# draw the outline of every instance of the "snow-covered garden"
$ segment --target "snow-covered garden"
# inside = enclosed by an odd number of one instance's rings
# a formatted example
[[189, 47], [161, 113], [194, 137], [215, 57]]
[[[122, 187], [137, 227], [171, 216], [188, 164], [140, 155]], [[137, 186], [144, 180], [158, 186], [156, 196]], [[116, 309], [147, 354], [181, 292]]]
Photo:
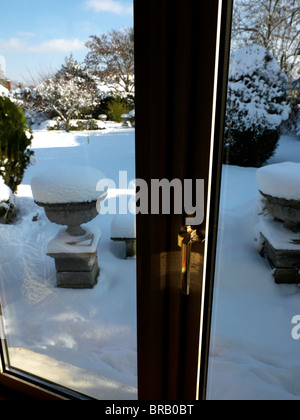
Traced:
[[[134, 129], [121, 129], [120, 124], [111, 124], [108, 129], [100, 132], [80, 133], [50, 132], [45, 129], [34, 130], [33, 146], [37, 165], [29, 167], [15, 199], [20, 212], [16, 224], [1, 226], [1, 287], [2, 307], [12, 366], [22, 368], [55, 382], [98, 397], [136, 398], [136, 293], [135, 260], [125, 258], [125, 244], [111, 242], [110, 230], [114, 215], [100, 215], [88, 225], [100, 227], [102, 236], [98, 249], [100, 272], [99, 284], [93, 290], [78, 290], [60, 289], [56, 287], [56, 272], [53, 259], [46, 256], [47, 244], [57, 233], [59, 227], [48, 221], [43, 209], [34, 204], [30, 183], [33, 176], [41, 170], [52, 172], [65, 165], [82, 165], [83, 161], [92, 167], [98, 168], [118, 185], [120, 169], [128, 171], [128, 179], [134, 179]], [[300, 290], [297, 286], [275, 284], [270, 266], [260, 255], [257, 231], [259, 206], [256, 174], [258, 169], [224, 165], [219, 240], [218, 262], [216, 275], [215, 308], [212, 332], [211, 363], [209, 373], [209, 398], [300, 399], [298, 379], [300, 342], [292, 339], [292, 318], [299, 313]], [[268, 163], [287, 161], [300, 163], [300, 137], [282, 135], [276, 155]]]
[[[256, 169], [225, 165], [223, 169], [223, 179], [221, 199], [221, 214], [219, 232], [219, 247], [217, 259], [214, 309], [209, 377], [208, 399], [235, 399], [300, 400], [299, 378], [300, 342], [292, 339], [292, 331], [295, 326], [292, 322], [294, 316], [300, 314], [299, 303], [300, 291], [297, 285], [275, 285], [272, 269], [266, 260], [259, 253], [260, 246], [258, 226], [260, 208]], [[300, 136], [282, 136], [276, 154], [268, 163], [293, 162], [300, 163]]]
[[[295, 199], [295, 187], [299, 181], [288, 178], [283, 195], [278, 179], [284, 172], [280, 169], [275, 177], [276, 165], [269, 171], [271, 176], [266, 177], [266, 171], [258, 173], [258, 167], [286, 162], [300, 163], [300, 138], [299, 126], [291, 133], [282, 134], [282, 123], [288, 120], [291, 111], [285, 99], [288, 80], [270, 54], [261, 47], [253, 46], [232, 53], [229, 80], [229, 95], [226, 122], [224, 164], [222, 182], [213, 314], [208, 385], [208, 398], [227, 400], [235, 399], [300, 400], [299, 373], [300, 343], [292, 333], [295, 326], [292, 322], [299, 313], [300, 291], [298, 285], [274, 284], [274, 270], [268, 260], [261, 255], [262, 248], [261, 225], [266, 219], [263, 212], [261, 191], [263, 179], [269, 193], [271, 187], [275, 197]], [[292, 165], [282, 165], [290, 174]], [[293, 176], [297, 178], [298, 170], [297, 166]], [[283, 226], [277, 228], [289, 232]], [[293, 234], [297, 239], [300, 233]]]
[[[121, 233], [113, 231], [114, 214], [97, 214], [96, 200], [102, 193], [95, 188], [103, 176], [118, 184], [120, 171], [125, 171], [129, 181], [135, 179], [135, 157], [134, 114], [133, 42], [132, 29], [113, 31], [100, 38], [96, 36], [89, 43], [88, 65], [76, 62], [71, 54], [57, 71], [24, 87], [20, 86], [10, 91], [0, 84], [0, 297], [2, 313], [0, 327], [1, 338], [7, 338], [9, 365], [71, 389], [102, 399], [131, 399], [137, 397], [136, 281], [136, 265], [134, 255], [134, 240], [130, 237], [131, 245], [110, 239], [120, 239]], [[59, 226], [54, 223], [44, 205], [73, 203], [68, 205], [74, 215], [74, 200], [78, 202], [79, 224], [69, 226], [68, 235], [70, 253], [66, 254], [67, 242], [61, 252], [57, 252]], [[63, 286], [72, 278], [85, 277], [86, 283], [75, 284], [81, 289], [60, 288], [59, 276], [64, 278]], [[135, 237], [135, 228], [132, 216], [129, 228]], [[90, 204], [90, 210], [82, 209], [82, 202]], [[87, 228], [84, 224], [83, 213], [89, 223]], [[89, 234], [77, 236], [88, 228]], [[118, 227], [124, 231], [124, 222]], [[103, 46], [101, 55], [97, 49]]]
[[107, 123], [107, 129], [102, 131], [77, 133], [67, 133], [63, 131], [48, 131], [45, 122], [43, 127], [35, 130], [32, 145], [35, 155], [36, 164], [29, 167], [15, 197], [18, 214], [17, 220], [12, 225], [0, 225], [1, 247], [0, 253], [1, 271], [0, 289], [3, 315], [11, 365], [65, 386], [101, 398], [136, 398], [137, 374], [136, 309], [136, 288], [135, 259], [125, 259], [125, 244], [112, 242], [110, 238], [113, 215], [99, 215], [88, 225], [100, 228], [102, 235], [98, 250], [100, 273], [98, 284], [93, 290], [80, 290], [60, 289], [56, 287], [56, 272], [54, 260], [46, 255], [47, 244], [57, 233], [60, 227], [48, 221], [43, 209], [34, 203], [30, 183], [36, 172], [51, 173], [61, 171], [66, 165], [97, 168], [118, 184], [120, 170], [128, 171], [128, 180], [135, 178], [134, 167], [135, 156], [134, 129], [124, 129], [118, 123]]
[[[0, 332], [7, 339], [10, 366], [83, 393], [102, 399], [133, 399], [137, 397], [136, 265], [135, 258], [126, 258], [125, 242], [111, 241], [117, 238], [113, 214], [99, 214], [89, 222], [89, 228], [102, 232], [97, 251], [100, 275], [94, 289], [68, 289], [57, 287], [57, 271], [48, 244], [57, 235], [59, 227], [50, 221], [40, 204], [65, 204], [66, 194], [74, 202], [95, 200], [95, 190], [81, 183], [84, 168], [97, 170], [95, 177], [100, 177], [98, 170], [118, 186], [120, 171], [126, 171], [128, 182], [135, 179], [135, 141], [134, 128], [126, 127], [119, 122], [98, 121], [105, 110], [116, 120], [134, 118], [126, 114], [135, 107], [130, 94], [134, 84], [130, 75], [120, 82], [126, 95], [110, 98], [97, 78], [75, 61], [71, 56], [57, 73], [33, 88], [18, 89], [12, 94], [0, 86], [0, 92], [24, 108], [32, 130], [24, 122], [25, 115], [21, 115], [24, 163], [14, 148], [7, 153], [12, 128], [6, 119], [9, 113], [4, 110], [1, 123], [8, 130], [2, 141], [0, 179], [0, 217], [7, 218], [8, 212], [14, 210], [8, 224], [0, 224], [0, 292], [3, 328]], [[300, 163], [300, 127], [299, 108], [295, 100], [293, 126], [287, 124], [291, 110], [287, 100], [289, 81], [270, 52], [260, 46], [252, 45], [233, 53], [230, 67], [221, 199], [208, 389], [208, 399], [300, 399], [299, 371], [300, 342], [292, 336], [294, 317], [299, 314], [300, 288], [296, 285], [279, 285], [274, 282], [274, 272], [266, 258], [262, 257], [259, 224], [262, 210], [257, 175], [258, 167], [285, 162]], [[299, 80], [292, 87], [299, 96]], [[114, 77], [107, 73], [105, 84]], [[61, 189], [60, 179], [64, 179], [65, 189]], [[134, 65], [129, 59], [129, 70]]]

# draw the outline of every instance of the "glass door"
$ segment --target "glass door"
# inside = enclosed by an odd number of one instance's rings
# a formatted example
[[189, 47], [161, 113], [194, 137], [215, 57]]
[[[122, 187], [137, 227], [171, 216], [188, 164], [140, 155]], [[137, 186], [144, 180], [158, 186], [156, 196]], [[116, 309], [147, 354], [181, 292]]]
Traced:
[[0, 298], [2, 358], [4, 375], [30, 378], [37, 384], [50, 383], [63, 389], [98, 399], [137, 399], [137, 364], [135, 216], [127, 206], [134, 191], [130, 184], [135, 176], [134, 77], [133, 3], [125, 0], [106, 6], [103, 2], [75, 1], [70, 9], [69, 2], [13, 2], [2, 7], [1, 15], [5, 16], [0, 29], [0, 129], [1, 147], [0, 192]]
[[234, 3], [231, 49], [226, 106], [226, 115], [219, 148], [223, 152], [215, 159], [211, 226], [210, 246], [216, 241], [216, 254], [209, 252], [205, 319], [209, 328], [204, 335], [204, 341], [208, 352], [206, 361], [207, 379], [204, 395], [210, 400], [299, 400], [300, 395], [298, 375], [299, 367], [299, 221], [298, 215], [300, 150], [299, 135], [299, 28], [300, 20], [299, 3], [292, 1], [236, 1]]

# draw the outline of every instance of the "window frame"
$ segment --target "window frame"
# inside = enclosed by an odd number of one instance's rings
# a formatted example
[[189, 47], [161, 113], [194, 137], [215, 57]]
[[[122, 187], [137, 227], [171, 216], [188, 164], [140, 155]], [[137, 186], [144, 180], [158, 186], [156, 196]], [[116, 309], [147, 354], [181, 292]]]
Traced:
[[201, 305], [201, 333], [199, 351], [199, 374], [198, 378], [199, 382], [199, 393], [198, 398], [201, 400], [206, 400], [206, 396], [208, 375], [212, 318], [214, 291], [216, 262], [217, 243], [219, 224], [221, 186], [223, 161], [224, 137], [227, 98], [228, 94], [228, 79], [230, 59], [232, 28], [233, 10], [234, 0], [223, 1], [220, 28], [219, 62], [216, 77], [215, 104], [215, 111], [214, 126], [212, 134], [212, 148], [210, 174], [210, 199], [207, 214], [207, 234], [205, 256], [206, 265], [205, 269], [203, 295]]
[[[168, 159], [158, 159], [157, 168], [137, 167], [138, 176], [149, 181], [154, 178], [174, 179], [179, 174], [178, 178], [205, 179], [207, 215], [199, 230], [206, 240], [206, 246], [199, 251], [206, 262], [203, 272], [198, 272], [199, 282], [202, 275], [204, 288], [194, 289], [188, 298], [180, 296], [178, 281], [178, 273], [160, 272], [160, 280], [155, 270], [165, 252], [168, 263], [172, 264], [172, 255], [168, 261], [167, 255], [173, 252], [177, 233], [184, 222], [174, 218], [145, 218], [138, 216], [138, 236], [149, 238], [148, 252], [154, 259], [153, 264], [146, 258], [138, 262], [138, 280], [147, 282], [147, 289], [142, 282], [139, 288], [139, 301], [141, 308], [147, 315], [140, 323], [139, 332], [148, 331], [144, 341], [140, 343], [139, 361], [140, 383], [139, 394], [142, 399], [198, 399], [205, 400], [212, 304], [213, 278], [215, 259], [219, 203], [225, 110], [227, 89], [233, 0], [203, 2], [190, 0], [185, 3], [185, 7], [191, 15], [187, 16], [181, 9], [178, 1], [166, 1], [161, 7], [160, 16], [155, 18], [154, 1], [149, 6], [145, 5], [144, 13], [150, 16], [150, 22], [142, 22], [149, 35], [137, 40], [150, 55], [150, 59], [144, 58], [144, 69], [148, 66], [157, 73], [151, 74], [150, 83], [144, 75], [137, 82], [137, 91], [142, 95], [137, 97], [136, 115], [142, 123], [137, 130], [147, 127], [148, 131], [144, 135], [145, 147], [137, 143], [138, 148], [154, 160], [155, 153], [152, 149], [170, 150], [173, 165], [176, 160], [182, 163], [181, 171], [169, 164]], [[170, 55], [171, 64], [175, 65], [181, 53], [173, 52], [171, 42], [166, 33], [171, 33], [176, 25], [183, 32], [192, 32], [198, 46], [202, 45], [209, 63], [206, 69], [200, 57], [193, 59], [195, 70], [178, 66], [176, 70], [178, 79], [188, 77], [196, 71], [200, 81], [196, 81], [193, 93], [202, 97], [198, 104], [186, 86], [181, 86], [180, 93], [185, 101], [182, 116], [182, 125], [176, 121], [181, 116], [172, 108], [167, 96], [172, 88], [168, 79], [168, 67], [170, 63], [164, 61], [163, 57]], [[144, 97], [150, 98], [148, 115], [141, 115]], [[151, 97], [152, 86], [158, 86], [158, 111], [155, 110], [155, 98]], [[169, 231], [171, 244], [162, 244], [165, 230]], [[168, 117], [175, 127], [168, 142]], [[184, 48], [177, 38], [175, 43], [178, 50]], [[153, 51], [159, 42], [162, 43], [156, 56]], [[186, 57], [191, 57], [186, 37]], [[174, 94], [173, 100], [178, 107], [180, 102]], [[196, 25], [195, 15], [200, 19], [202, 25]], [[154, 133], [157, 127], [160, 138], [156, 139]], [[157, 319], [163, 319], [165, 323], [158, 326]], [[188, 148], [194, 152], [191, 157], [186, 153]], [[147, 366], [146, 379], [142, 369]], [[210, 47], [209, 52], [204, 45], [205, 41]], [[173, 142], [175, 142], [179, 152], [174, 149]], [[156, 300], [156, 313], [152, 312]], [[164, 10], [167, 4], [171, 10]], [[166, 341], [165, 331], [169, 333]], [[184, 135], [180, 139], [180, 130]], [[163, 21], [165, 32], [161, 27]], [[155, 58], [159, 64], [154, 64]], [[143, 139], [141, 131], [139, 137]], [[159, 80], [160, 75], [164, 81]]]

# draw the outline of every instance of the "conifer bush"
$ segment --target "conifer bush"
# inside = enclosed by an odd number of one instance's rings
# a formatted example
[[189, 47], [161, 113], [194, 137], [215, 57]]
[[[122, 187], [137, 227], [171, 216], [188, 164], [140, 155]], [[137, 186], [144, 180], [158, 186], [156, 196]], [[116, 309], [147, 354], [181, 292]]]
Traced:
[[33, 154], [29, 147], [33, 138], [32, 133], [24, 114], [23, 110], [20, 108], [8, 98], [4, 96], [0, 96], [0, 175], [3, 179], [6, 185], [15, 193], [19, 184], [21, 183], [26, 169], [29, 166], [31, 157]]
[[282, 122], [288, 119], [290, 110], [287, 100], [287, 94], [288, 78], [281, 70], [271, 53], [261, 46], [251, 45], [232, 53], [229, 78], [229, 84], [226, 119], [224, 162], [233, 165], [249, 167], [260, 167], [273, 155], [277, 147], [280, 136], [280, 129]]
[[121, 117], [122, 114], [128, 114], [130, 110], [128, 106], [125, 101], [122, 101], [122, 99], [117, 97], [118, 98], [114, 98], [110, 103], [109, 102], [107, 116], [108, 114], [108, 119], [112, 121], [121, 122], [123, 121]]

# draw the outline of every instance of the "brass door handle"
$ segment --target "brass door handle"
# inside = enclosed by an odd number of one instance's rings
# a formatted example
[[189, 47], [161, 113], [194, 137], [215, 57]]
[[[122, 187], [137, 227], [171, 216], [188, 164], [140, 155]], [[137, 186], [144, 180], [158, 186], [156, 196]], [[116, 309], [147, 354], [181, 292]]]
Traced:
[[181, 231], [178, 236], [178, 246], [181, 247], [181, 273], [182, 289], [182, 293], [187, 296], [190, 295], [191, 277], [191, 263], [192, 247], [193, 243], [198, 242], [202, 242], [205, 240], [201, 238], [196, 229], [194, 229], [190, 226], [186, 226], [181, 229]]

